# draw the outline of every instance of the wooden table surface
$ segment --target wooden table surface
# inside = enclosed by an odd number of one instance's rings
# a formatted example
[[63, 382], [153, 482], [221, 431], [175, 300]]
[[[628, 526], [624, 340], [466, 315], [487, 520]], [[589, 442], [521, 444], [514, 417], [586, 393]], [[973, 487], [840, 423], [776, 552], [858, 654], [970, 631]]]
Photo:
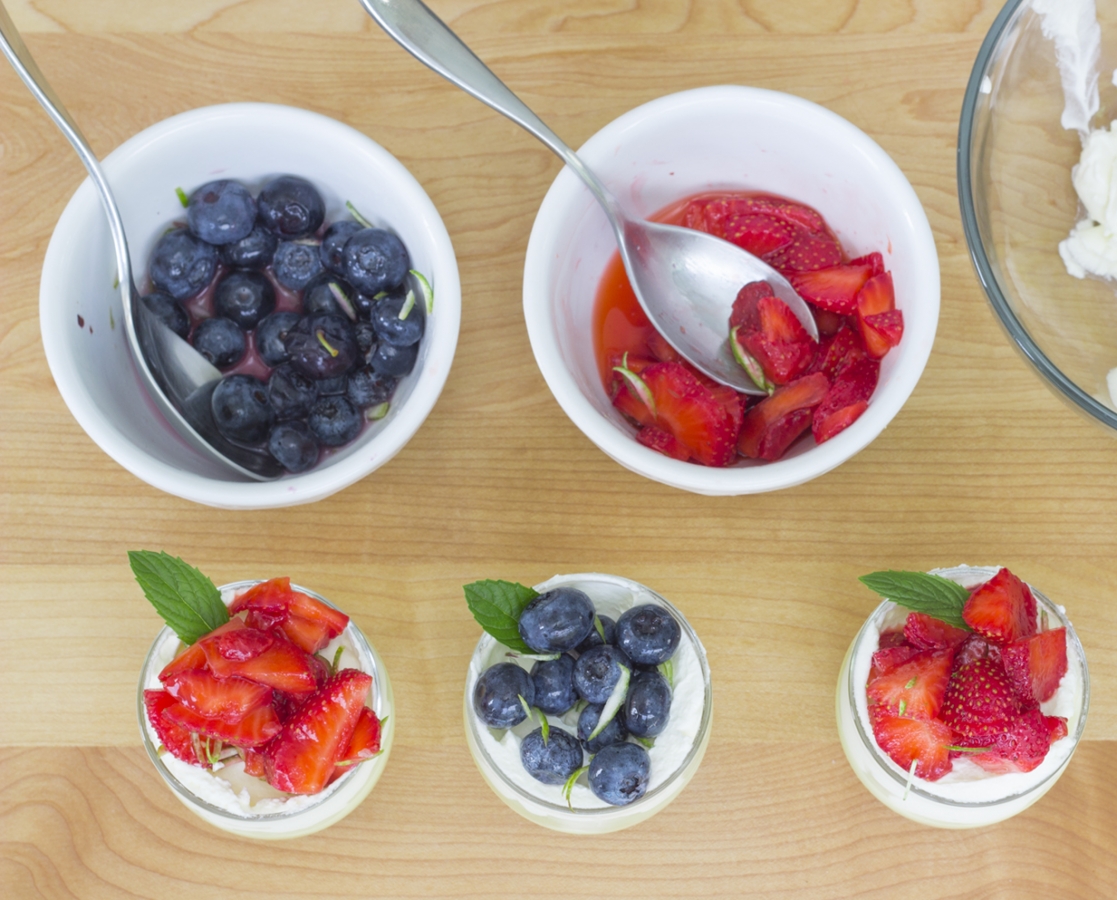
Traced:
[[[381, 143], [415, 173], [441, 212], [458, 253], [463, 287], [462, 331], [450, 379], [430, 418], [397, 458], [361, 482], [317, 504], [276, 512], [215, 511], [155, 491], [112, 462], [76, 425], [54, 386], [41, 349], [37, 297], [41, 263], [53, 226], [85, 173], [68, 145], [7, 66], [0, 66], [0, 810], [0, 893], [4, 898], [549, 896], [887, 898], [1111, 898], [1117, 878], [1117, 628], [1111, 560], [1117, 555], [1117, 442], [1061, 404], [1013, 350], [987, 305], [968, 258], [955, 191], [955, 140], [964, 86], [1000, 0], [431, 0], [432, 7], [574, 147], [625, 110], [670, 91], [733, 82], [792, 92], [827, 106], [863, 129], [897, 160], [926, 208], [942, 264], [942, 313], [931, 361], [908, 403], [874, 444], [835, 471], [794, 490], [734, 498], [697, 497], [638, 478], [606, 458], [561, 412], [536, 368], [524, 329], [520, 283], [528, 231], [560, 162], [529, 135], [426, 70], [383, 36], [354, 0], [217, 0], [93, 3], [76, 0], [7, 0], [30, 48], [100, 155], [168, 115], [212, 103], [258, 99], [310, 108], [348, 123]], [[162, 784], [140, 746], [135, 715], [136, 673], [160, 621], [133, 581], [124, 553], [135, 548], [167, 549], [222, 581], [287, 574], [345, 607], [380, 649], [396, 686], [397, 741], [380, 785], [348, 819], [318, 835], [276, 845], [232, 838], [200, 822]], [[666, 812], [629, 831], [591, 840], [557, 835], [519, 819], [483, 783], [465, 746], [460, 712], [467, 659], [478, 636], [460, 585], [486, 576], [532, 583], [568, 571], [616, 572], [655, 587], [683, 610], [707, 646], [717, 702], [710, 748], [694, 780]], [[833, 685], [846, 646], [876, 601], [856, 576], [880, 568], [923, 569], [962, 562], [1006, 565], [1068, 607], [1089, 657], [1093, 694], [1085, 739], [1063, 779], [1034, 807], [1004, 824], [961, 833], [918, 827], [878, 804], [853, 776], [836, 738]]]

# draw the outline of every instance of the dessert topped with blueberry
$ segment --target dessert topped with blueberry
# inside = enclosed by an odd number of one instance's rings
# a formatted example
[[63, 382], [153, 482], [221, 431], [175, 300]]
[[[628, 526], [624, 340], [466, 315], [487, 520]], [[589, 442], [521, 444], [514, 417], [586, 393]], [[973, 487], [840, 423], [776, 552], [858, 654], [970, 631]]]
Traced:
[[292, 174], [267, 180], [255, 197], [243, 183], [222, 178], [179, 195], [187, 209], [185, 222], [160, 237], [147, 268], [150, 291], [142, 301], [170, 330], [187, 341], [225, 375], [213, 391], [211, 409], [217, 429], [228, 441], [272, 456], [290, 473], [304, 472], [318, 463], [330, 449], [347, 445], [370, 423], [387, 415], [397, 383], [414, 369], [433, 300], [430, 283], [413, 268], [406, 246], [392, 230], [375, 226], [350, 206], [353, 217], [327, 222], [326, 202], [313, 183]]

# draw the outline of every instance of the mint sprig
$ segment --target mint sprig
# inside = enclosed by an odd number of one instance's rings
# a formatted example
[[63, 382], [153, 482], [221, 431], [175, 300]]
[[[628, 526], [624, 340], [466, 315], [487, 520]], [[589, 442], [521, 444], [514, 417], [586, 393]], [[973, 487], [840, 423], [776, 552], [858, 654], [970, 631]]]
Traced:
[[229, 615], [218, 590], [209, 578], [180, 559], [164, 552], [140, 551], [129, 551], [128, 556], [133, 573], [146, 597], [170, 628], [187, 644], [192, 644], [204, 635], [229, 621]]
[[899, 605], [917, 612], [921, 612], [955, 627], [969, 631], [973, 631], [962, 617], [962, 609], [969, 596], [968, 590], [955, 582], [942, 576], [921, 572], [886, 570], [861, 576], [859, 580], [879, 595]]
[[535, 653], [519, 636], [518, 622], [523, 609], [539, 594], [534, 589], [517, 583], [497, 580], [482, 580], [463, 586], [467, 604], [474, 617], [484, 630], [502, 644], [512, 650], [527, 654]]

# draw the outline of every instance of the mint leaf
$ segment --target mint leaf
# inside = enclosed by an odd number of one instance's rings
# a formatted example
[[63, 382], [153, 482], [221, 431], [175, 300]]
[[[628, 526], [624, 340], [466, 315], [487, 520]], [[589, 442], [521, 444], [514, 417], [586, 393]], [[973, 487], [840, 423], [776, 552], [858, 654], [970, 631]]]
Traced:
[[474, 617], [484, 630], [502, 644], [513, 650], [528, 654], [535, 653], [519, 636], [518, 623], [522, 611], [538, 594], [534, 589], [515, 583], [496, 580], [485, 580], [463, 585], [467, 604]]
[[973, 631], [962, 617], [962, 609], [969, 596], [969, 591], [957, 583], [938, 575], [921, 572], [887, 570], [861, 576], [859, 580], [882, 597], [911, 610], [924, 613], [951, 625], [969, 631]]
[[128, 556], [132, 570], [145, 595], [169, 627], [187, 644], [192, 644], [204, 635], [229, 621], [229, 615], [218, 590], [210, 579], [180, 559], [164, 552], [140, 551], [129, 551]]

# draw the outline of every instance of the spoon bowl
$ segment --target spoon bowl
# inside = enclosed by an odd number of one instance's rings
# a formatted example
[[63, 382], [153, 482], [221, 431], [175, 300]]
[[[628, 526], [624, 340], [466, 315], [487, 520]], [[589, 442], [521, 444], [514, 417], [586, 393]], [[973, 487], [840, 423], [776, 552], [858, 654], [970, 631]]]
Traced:
[[556, 153], [591, 191], [601, 205], [613, 229], [629, 280], [640, 304], [654, 326], [685, 359], [708, 376], [743, 393], [761, 396], [766, 394], [735, 360], [729, 344], [729, 316], [740, 288], [749, 283], [764, 279], [790, 308], [807, 332], [817, 340], [819, 331], [807, 305], [780, 273], [744, 250], [720, 238], [692, 230], [643, 220], [630, 214], [579, 156], [557, 137], [421, 0], [360, 0], [368, 13], [394, 40], [429, 68], [523, 127]]

